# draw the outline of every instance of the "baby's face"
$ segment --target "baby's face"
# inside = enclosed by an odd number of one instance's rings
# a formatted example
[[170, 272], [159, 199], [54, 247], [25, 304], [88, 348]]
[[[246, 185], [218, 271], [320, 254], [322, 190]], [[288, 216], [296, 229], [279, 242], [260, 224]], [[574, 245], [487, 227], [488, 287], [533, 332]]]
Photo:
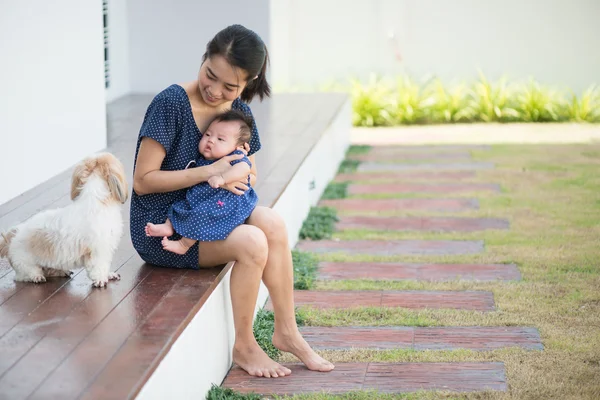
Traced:
[[213, 160], [221, 158], [231, 153], [238, 147], [237, 145], [239, 134], [239, 122], [235, 121], [216, 121], [211, 124], [203, 135], [199, 143], [199, 150], [203, 157], [208, 160]]

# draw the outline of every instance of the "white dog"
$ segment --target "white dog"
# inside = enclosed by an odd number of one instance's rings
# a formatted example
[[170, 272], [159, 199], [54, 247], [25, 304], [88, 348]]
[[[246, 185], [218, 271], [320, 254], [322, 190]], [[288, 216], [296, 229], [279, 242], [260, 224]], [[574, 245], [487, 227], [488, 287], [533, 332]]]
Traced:
[[39, 283], [46, 281], [47, 276], [70, 276], [72, 268], [84, 266], [95, 287], [105, 287], [109, 280], [120, 279], [119, 275], [110, 271], [112, 259], [123, 232], [121, 205], [126, 202], [128, 195], [128, 188], [122, 163], [111, 153], [101, 153], [84, 159], [77, 165], [72, 175], [71, 196], [73, 202], [64, 208], [48, 210], [39, 213], [28, 220], [14, 227], [0, 237], [0, 256], [8, 259], [15, 272], [15, 280]]

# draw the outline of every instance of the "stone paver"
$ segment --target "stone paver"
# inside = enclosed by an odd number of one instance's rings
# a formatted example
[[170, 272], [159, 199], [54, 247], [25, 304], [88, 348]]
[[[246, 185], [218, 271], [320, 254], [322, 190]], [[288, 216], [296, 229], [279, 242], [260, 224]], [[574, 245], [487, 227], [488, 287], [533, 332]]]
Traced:
[[341, 216], [336, 224], [336, 230], [365, 229], [387, 231], [417, 231], [450, 232], [469, 232], [485, 230], [504, 230], [509, 228], [509, 222], [503, 219], [493, 218], [444, 217], [388, 217], [366, 216]]
[[408, 152], [371, 152], [367, 154], [356, 154], [348, 156], [347, 159], [357, 160], [363, 162], [401, 162], [405, 161], [420, 162], [428, 161], [429, 162], [467, 162], [472, 161], [472, 157], [468, 152], [454, 153], [442, 153], [436, 154]]
[[370, 147], [368, 154], [379, 153], [415, 153], [438, 154], [453, 153], [462, 152], [470, 154], [471, 151], [489, 151], [492, 147], [489, 145], [469, 144], [467, 145], [463, 144], [431, 145], [416, 145], [405, 146], [401, 145], [374, 145]]
[[396, 349], [431, 350], [452, 350], [456, 349], [487, 350], [492, 350], [510, 347], [518, 347], [533, 350], [543, 350], [539, 332], [536, 328], [522, 327], [412, 327], [317, 327], [305, 326], [300, 328], [302, 335], [313, 348], [333, 350], [342, 350], [354, 348], [379, 349], [383, 350]]
[[340, 394], [360, 390], [375, 390], [385, 393], [413, 392], [420, 390], [447, 390], [459, 392], [465, 392], [489, 390], [507, 391], [506, 377], [503, 363], [496, 362], [488, 363], [472, 363], [338, 363], [333, 371], [326, 373], [316, 373], [299, 364], [284, 364], [293, 371], [290, 376], [274, 379], [268, 379], [250, 376], [237, 366], [232, 369], [222, 385], [243, 393], [258, 393], [264, 395], [285, 395], [326, 392], [332, 394]]
[[479, 209], [479, 202], [477, 199], [463, 198], [456, 198], [434, 199], [430, 198], [420, 199], [357, 199], [347, 198], [349, 199], [325, 200], [320, 201], [319, 205], [324, 206], [332, 207], [342, 211], [377, 211], [381, 212], [392, 211], [419, 211], [442, 212], [461, 212]]
[[348, 185], [347, 191], [348, 195], [384, 194], [408, 193], [445, 194], [447, 195], [482, 191], [489, 192], [500, 192], [501, 188], [498, 184], [488, 183], [405, 183], [383, 184], [379, 183], [377, 184], [354, 184]]
[[450, 162], [409, 164], [393, 163], [381, 163], [369, 162], [361, 163], [357, 169], [359, 172], [378, 171], [400, 171], [423, 170], [443, 170], [447, 171], [454, 170], [487, 170], [494, 169], [495, 165], [489, 162], [458, 162], [454, 163]]
[[[416, 309], [452, 309], [486, 311], [491, 311], [495, 309], [493, 293], [481, 291], [316, 291], [303, 290], [294, 292], [295, 306], [308, 306], [321, 309], [336, 308], [379, 307], [398, 307]], [[272, 305], [270, 299], [265, 308], [272, 311]]]
[[309, 251], [317, 253], [335, 253], [340, 252], [348, 254], [368, 254], [384, 256], [389, 255], [441, 255], [470, 254], [481, 253], [484, 249], [484, 241], [422, 240], [363, 240], [343, 241], [331, 240], [307, 241], [298, 242], [297, 249], [304, 251]]
[[470, 179], [477, 176], [476, 171], [396, 171], [394, 172], [378, 172], [348, 173], [336, 175], [335, 180], [337, 182], [354, 181], [365, 181], [383, 180], [387, 181], [391, 180], [399, 181], [422, 180], [445, 180], [443, 179], [454, 180]]
[[319, 268], [319, 279], [330, 280], [370, 279], [377, 280], [399, 280], [448, 281], [458, 279], [480, 281], [502, 281], [521, 280], [521, 275], [516, 265], [512, 264], [426, 264], [392, 263], [356, 262], [321, 262]]

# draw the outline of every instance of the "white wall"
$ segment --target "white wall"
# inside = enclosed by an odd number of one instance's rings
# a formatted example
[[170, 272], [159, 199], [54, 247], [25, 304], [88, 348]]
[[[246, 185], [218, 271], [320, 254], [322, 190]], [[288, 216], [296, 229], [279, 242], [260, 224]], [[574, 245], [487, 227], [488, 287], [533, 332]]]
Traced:
[[128, 0], [108, 0], [108, 22], [109, 32], [108, 36], [109, 48], [110, 78], [110, 84], [106, 91], [106, 102], [110, 102], [130, 92], [130, 78], [129, 49], [129, 33], [127, 7]]
[[392, 75], [405, 71], [418, 78], [434, 73], [445, 80], [475, 78], [478, 67], [493, 79], [505, 73], [514, 78], [526, 78], [532, 76], [545, 83], [566, 85], [578, 91], [600, 81], [600, 0], [507, 0], [497, 1], [463, 0], [447, 1], [435, 0], [272, 0], [271, 14], [273, 39], [271, 49], [273, 56], [273, 80], [277, 86], [313, 85], [352, 75], [366, 78], [371, 72]]
[[0, 53], [2, 60], [0, 78], [0, 204], [5, 202], [71, 166], [85, 156], [106, 146], [105, 102], [103, 60], [102, 5], [100, 0], [58, 0], [50, 2], [45, 0], [2, 0], [0, 11]]
[[131, 89], [134, 93], [157, 93], [171, 84], [189, 81], [196, 78], [207, 42], [220, 30], [231, 24], [239, 23], [259, 34], [265, 43], [269, 44], [269, 0], [231, 0], [218, 2], [205, 0], [164, 0], [160, 1], [130, 0], [127, 3], [128, 10]]

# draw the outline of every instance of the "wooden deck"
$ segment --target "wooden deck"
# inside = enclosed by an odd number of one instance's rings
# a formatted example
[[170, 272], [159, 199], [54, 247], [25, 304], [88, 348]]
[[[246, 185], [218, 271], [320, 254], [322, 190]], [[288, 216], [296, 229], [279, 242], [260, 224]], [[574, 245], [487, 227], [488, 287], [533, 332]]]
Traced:
[[[0, 261], [0, 399], [68, 399], [75, 398], [98, 399], [124, 399], [136, 395], [191, 319], [200, 309], [231, 265], [200, 271], [165, 269], [145, 264], [133, 250], [128, 230], [129, 218], [129, 202], [123, 208], [124, 222], [127, 228], [113, 262], [113, 269], [121, 273], [121, 280], [109, 284], [107, 289], [93, 289], [85, 271], [79, 269], [71, 279], [53, 278], [47, 283], [39, 285], [13, 282], [14, 273], [5, 259]], [[267, 102], [254, 104], [253, 109], [261, 135], [263, 147], [256, 157], [259, 174], [256, 190], [262, 205], [273, 206], [300, 165], [346, 100], [345, 96], [336, 94], [292, 94], [275, 96]], [[136, 141], [143, 116], [152, 96], [132, 95], [108, 105], [109, 149], [122, 160], [127, 171], [131, 171]], [[0, 231], [5, 230], [44, 209], [60, 207], [69, 203], [71, 169], [0, 206]]]

